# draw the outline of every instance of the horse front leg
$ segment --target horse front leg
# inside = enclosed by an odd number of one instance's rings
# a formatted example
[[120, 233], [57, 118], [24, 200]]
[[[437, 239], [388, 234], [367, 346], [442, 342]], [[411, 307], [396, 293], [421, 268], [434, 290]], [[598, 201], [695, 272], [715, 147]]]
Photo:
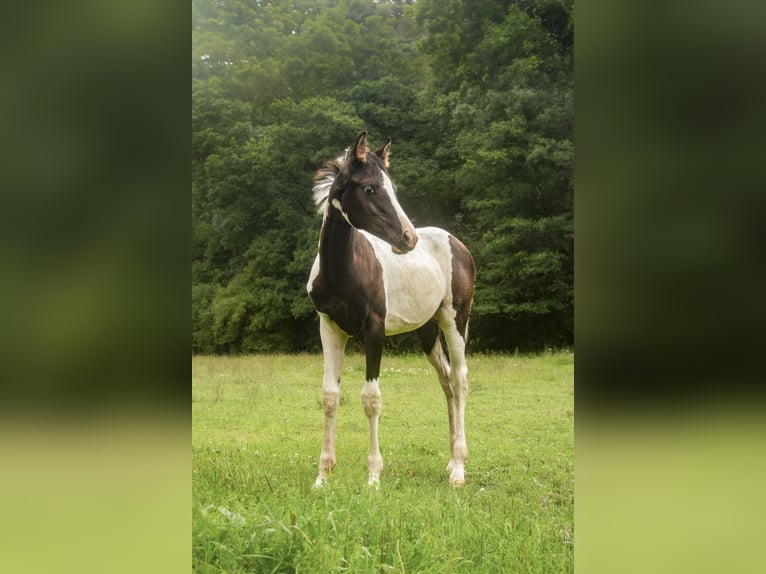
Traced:
[[373, 321], [371, 326], [366, 330], [364, 338], [366, 359], [366, 379], [361, 392], [361, 400], [364, 412], [369, 421], [370, 441], [370, 447], [367, 460], [369, 474], [368, 485], [376, 487], [379, 485], [380, 476], [383, 466], [383, 462], [379, 447], [378, 436], [378, 426], [382, 408], [382, 398], [379, 385], [379, 377], [384, 337], [384, 326], [382, 320], [377, 322]]
[[348, 336], [325, 315], [320, 314], [320, 334], [323, 348], [324, 366], [323, 393], [324, 427], [324, 435], [321, 454], [320, 454], [318, 475], [315, 484], [315, 488], [321, 488], [336, 463], [335, 452], [335, 435], [336, 417], [340, 393], [340, 382], [345, 348]]

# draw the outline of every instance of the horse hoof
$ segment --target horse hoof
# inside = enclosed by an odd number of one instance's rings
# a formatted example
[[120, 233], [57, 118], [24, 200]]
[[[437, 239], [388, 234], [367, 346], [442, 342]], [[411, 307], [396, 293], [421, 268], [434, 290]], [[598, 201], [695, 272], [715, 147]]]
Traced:
[[458, 487], [463, 485], [465, 481], [463, 469], [455, 469], [451, 474], [449, 479], [450, 485]]
[[380, 486], [380, 482], [379, 477], [374, 475], [370, 475], [368, 480], [367, 487], [371, 490], [378, 490]]

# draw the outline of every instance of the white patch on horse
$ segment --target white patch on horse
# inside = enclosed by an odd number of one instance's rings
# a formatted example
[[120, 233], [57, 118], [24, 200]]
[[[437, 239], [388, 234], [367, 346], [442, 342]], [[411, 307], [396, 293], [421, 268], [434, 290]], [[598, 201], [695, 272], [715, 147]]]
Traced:
[[386, 336], [411, 331], [421, 326], [432, 318], [443, 302], [451, 306], [452, 294], [447, 279], [451, 277], [451, 252], [449, 244], [449, 234], [441, 229], [430, 227], [416, 229], [420, 240], [411, 252], [404, 254], [396, 254], [391, 251], [389, 244], [365, 231], [360, 231], [373, 247], [377, 259], [381, 263], [386, 300], [386, 313], [385, 322]]
[[342, 205], [339, 199], [336, 198], [332, 200], [332, 206], [336, 208], [338, 210], [349, 225], [353, 226], [346, 212], [343, 210]]
[[313, 284], [315, 280], [319, 274], [320, 270], [320, 258], [318, 254], [314, 260], [310, 273], [307, 285], [307, 291], [310, 295], [313, 291]]

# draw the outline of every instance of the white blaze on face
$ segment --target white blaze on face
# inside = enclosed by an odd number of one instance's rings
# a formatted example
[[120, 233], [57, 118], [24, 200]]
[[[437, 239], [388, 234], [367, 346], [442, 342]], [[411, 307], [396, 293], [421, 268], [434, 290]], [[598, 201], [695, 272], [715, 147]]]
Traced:
[[409, 229], [414, 232], [414, 226], [405, 213], [398, 201], [394, 187], [392, 182], [386, 173], [382, 172], [381, 174], [383, 179], [385, 189], [399, 219], [403, 230]]

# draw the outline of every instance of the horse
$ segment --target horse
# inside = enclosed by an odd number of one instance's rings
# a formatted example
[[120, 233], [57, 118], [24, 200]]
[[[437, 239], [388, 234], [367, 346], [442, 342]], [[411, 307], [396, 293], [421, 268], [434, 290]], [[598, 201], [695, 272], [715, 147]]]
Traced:
[[378, 441], [378, 426], [382, 405], [379, 377], [385, 336], [416, 331], [423, 350], [436, 372], [447, 401], [450, 433], [450, 458], [447, 468], [450, 485], [459, 486], [464, 483], [464, 464], [468, 454], [464, 424], [468, 387], [465, 351], [475, 278], [475, 265], [470, 252], [458, 239], [443, 229], [432, 227], [415, 228], [397, 200], [396, 188], [388, 173], [391, 139], [372, 154], [367, 147], [367, 134], [364, 130], [344, 153], [318, 170], [314, 179], [313, 198], [323, 219], [317, 253], [307, 285], [307, 291], [319, 316], [324, 365], [322, 400], [324, 412], [324, 435], [315, 487], [322, 488], [335, 464], [335, 428], [343, 360], [347, 341], [352, 336], [361, 340], [365, 351], [366, 373], [361, 395], [363, 409], [369, 421], [370, 447], [367, 460], [369, 475], [368, 485], [378, 488], [383, 464]]

